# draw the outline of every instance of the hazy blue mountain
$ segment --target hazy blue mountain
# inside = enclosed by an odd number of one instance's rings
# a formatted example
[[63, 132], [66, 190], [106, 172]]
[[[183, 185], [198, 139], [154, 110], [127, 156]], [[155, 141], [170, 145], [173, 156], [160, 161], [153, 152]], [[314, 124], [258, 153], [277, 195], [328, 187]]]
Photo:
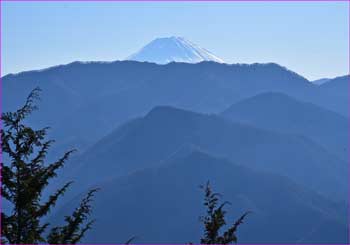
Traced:
[[346, 161], [348, 158], [348, 146], [349, 124], [348, 119], [332, 111], [320, 107], [313, 104], [299, 101], [287, 95], [280, 93], [267, 92], [267, 93], [260, 94], [237, 103], [225, 110], [221, 115], [231, 120], [246, 123], [258, 127], [281, 132], [298, 134], [303, 135], [313, 140], [332, 152], [336, 153], [340, 157]]
[[350, 75], [345, 75], [347, 76], [342, 76], [332, 79], [323, 84], [318, 87], [322, 96], [315, 98], [313, 102], [317, 104], [324, 105], [324, 101], [328, 104], [328, 108], [329, 108], [338, 112], [349, 118], [349, 87]]
[[136, 53], [128, 57], [127, 60], [131, 60], [143, 62], [151, 62], [159, 64], [166, 64], [172, 62], [197, 63], [204, 61], [212, 61], [222, 63], [224, 63], [224, 61], [205, 49], [200, 47], [197, 45], [182, 37], [177, 37], [173, 36], [171, 37], [157, 38], [149, 43]]
[[196, 148], [212, 155], [226, 157], [239, 164], [268, 172], [275, 173], [287, 176], [297, 182], [329, 196], [342, 199], [346, 196], [347, 170], [347, 163], [327, 152], [327, 150], [306, 138], [277, 133], [238, 123], [233, 123], [218, 116], [199, 114], [169, 107], [156, 107], [144, 117], [131, 122], [118, 129], [104, 138], [71, 163], [75, 170], [70, 169], [67, 178], [74, 179], [82, 187], [129, 173], [144, 168], [160, 166], [175, 155], [186, 154]]
[[[162, 224], [164, 237], [156, 237], [156, 230], [148, 229], [143, 241], [163, 241], [165, 236], [171, 243], [176, 238], [194, 239], [195, 230], [183, 229], [183, 236], [176, 237], [181, 222], [175, 221], [172, 228], [171, 218], [158, 222], [166, 213], [182, 220], [192, 214], [197, 221], [199, 195], [193, 196], [195, 189], [183, 190], [185, 185], [194, 184], [193, 189], [211, 174], [216, 174], [215, 169], [194, 165], [192, 157], [183, 161], [188, 163], [177, 170], [167, 167], [174, 158], [185, 157], [194, 150], [209, 154], [197, 160], [225, 158], [241, 166], [234, 169], [236, 176], [225, 168], [224, 174], [219, 171], [212, 179], [219, 181], [222, 177], [222, 192], [226, 192], [224, 187], [231, 188], [231, 179], [241, 175], [247, 177], [242, 194], [250, 193], [248, 198], [235, 197], [236, 189], [231, 189], [232, 200], [237, 202], [237, 206], [256, 208], [259, 212], [266, 207], [267, 216], [258, 216], [255, 226], [257, 237], [241, 232], [246, 242], [274, 241], [273, 234], [277, 242], [340, 242], [345, 240], [341, 218], [346, 216], [335, 212], [342, 209], [342, 205], [331, 204], [317, 194], [323, 195], [333, 200], [344, 199], [347, 195], [347, 163], [336, 156], [338, 147], [344, 140], [344, 118], [328, 110], [348, 115], [347, 77], [333, 79], [318, 87], [296, 73], [276, 64], [229, 65], [212, 62], [204, 62], [196, 64], [176, 63], [161, 65], [131, 61], [113, 62], [77, 62], [41, 70], [8, 75], [2, 78], [3, 92], [3, 111], [13, 110], [22, 105], [30, 90], [37, 86], [43, 88], [41, 107], [29, 121], [33, 127], [50, 126], [54, 128], [50, 135], [59, 142], [52, 156], [74, 146], [81, 152], [71, 160], [59, 181], [72, 180], [76, 182], [74, 195], [92, 185], [110, 182], [103, 185], [102, 200], [98, 199], [101, 221], [111, 225], [96, 229], [96, 235], [90, 239], [115, 239], [103, 233], [108, 231], [113, 236], [120, 228], [125, 239], [135, 234], [135, 227], [123, 225], [126, 219], [115, 220], [117, 216], [133, 215], [130, 224], [134, 225], [137, 218], [140, 223], [136, 231], [143, 231], [148, 224]], [[296, 99], [278, 99], [275, 103], [291, 103], [312, 116], [322, 118], [323, 122], [308, 132], [300, 132], [295, 128], [284, 131], [282, 126], [266, 129], [240, 122], [234, 122], [212, 114], [220, 112], [232, 105], [265, 92], [283, 93]], [[177, 198], [186, 200], [191, 196], [197, 201], [191, 210], [184, 214], [176, 205], [170, 209], [160, 204], [174, 201], [170, 195], [164, 194], [166, 188], [178, 191]], [[182, 186], [176, 182], [178, 174], [194, 177], [194, 172], [202, 174], [200, 179], [194, 178]], [[281, 221], [281, 217], [287, 218], [290, 229], [276, 232], [264, 229], [269, 225], [282, 228], [285, 220]], [[237, 169], [250, 168], [247, 172], [260, 171], [257, 175], [244, 174]], [[109, 201], [117, 203], [116, 199], [122, 199], [120, 206], [105, 206]], [[325, 134], [329, 126], [338, 127], [332, 135]], [[132, 205], [149, 205], [150, 213]], [[169, 183], [157, 178], [157, 172], [169, 178]], [[158, 206], [148, 199], [158, 195], [160, 190]], [[326, 130], [324, 135], [317, 135], [317, 130]], [[267, 189], [249, 190], [260, 185]], [[157, 218], [153, 222], [151, 214], [156, 212]], [[281, 205], [282, 200], [287, 200], [287, 206]], [[333, 141], [339, 132], [339, 142]], [[163, 173], [173, 173], [173, 179]], [[147, 186], [152, 195], [147, 196]], [[140, 173], [139, 183], [135, 178]], [[313, 102], [316, 106], [309, 104], [304, 101]], [[260, 199], [252, 201], [255, 195]], [[272, 207], [272, 201], [279, 204]], [[297, 116], [300, 111], [292, 111]], [[310, 121], [302, 121], [308, 126]], [[300, 214], [304, 219], [296, 219]], [[122, 242], [124, 237], [116, 237]], [[138, 204], [136, 200], [146, 202]], [[287, 119], [284, 126], [288, 128]]]
[[[132, 89], [147, 80], [147, 76], [152, 77], [157, 73], [159, 66], [152, 64], [133, 62], [114, 62], [110, 63], [100, 62], [83, 63], [81, 62], [75, 62], [70, 64], [53, 67], [43, 70], [23, 72], [18, 74], [10, 74], [2, 78], [3, 92], [3, 111], [14, 110], [21, 106], [32, 89], [39, 86], [43, 90], [39, 107], [39, 111], [34, 113], [30, 118], [31, 125], [38, 126], [50, 126], [53, 128], [52, 135], [57, 141], [56, 151], [60, 152], [67, 148], [75, 147], [82, 151], [88, 144], [89, 146], [104, 134], [115, 127], [121, 121], [125, 121], [130, 116], [124, 101], [120, 106], [115, 95], [114, 103], [105, 106], [104, 110], [99, 110], [104, 107], [98, 103], [98, 99], [111, 94], [117, 94]], [[125, 111], [127, 115], [122, 114]]]
[[333, 79], [328, 80], [325, 84], [324, 82], [320, 87], [321, 90], [330, 94], [336, 94], [337, 96], [348, 97], [350, 76], [348, 75], [344, 76], [337, 77]]
[[220, 112], [235, 102], [263, 91], [282, 91], [288, 93], [301, 95], [313, 91], [314, 86], [304, 78], [276, 64], [229, 65], [210, 62], [204, 62], [197, 64], [173, 63], [166, 65], [160, 65], [130, 61], [116, 62], [76, 62], [37, 71], [31, 71], [8, 75], [2, 78], [3, 90], [3, 111], [13, 110], [22, 105], [24, 99], [33, 88], [39, 86], [43, 89], [42, 100], [39, 113], [35, 113], [30, 121], [32, 125], [45, 126], [50, 126], [54, 129], [52, 134], [60, 144], [58, 151], [67, 147], [76, 146], [80, 149], [84, 149], [122, 123], [134, 117], [143, 115], [157, 105], [170, 105], [202, 112]]
[[330, 80], [332, 79], [326, 78], [321, 78], [323, 79], [318, 79], [310, 82], [314, 83], [312, 84], [320, 85], [329, 81]]
[[[230, 201], [232, 205], [228, 207], [228, 221], [233, 222], [239, 215], [248, 210], [253, 212], [239, 230], [239, 243], [345, 243], [347, 239], [346, 220], [346, 205], [331, 202], [306, 188], [297, 185], [286, 178], [280, 176], [254, 171], [219, 158], [215, 158], [204, 153], [194, 152], [184, 157], [169, 159], [160, 167], [137, 171], [127, 176], [111, 180], [99, 185], [101, 189], [94, 202], [94, 216], [97, 220], [93, 228], [87, 235], [84, 241], [88, 243], [122, 243], [133, 236], [137, 236], [135, 243], [177, 243], [198, 242], [203, 230], [198, 217], [204, 214], [203, 205], [203, 194], [198, 186], [210, 180], [214, 190], [224, 194], [224, 200]], [[76, 199], [67, 204], [58, 217], [62, 217]]]

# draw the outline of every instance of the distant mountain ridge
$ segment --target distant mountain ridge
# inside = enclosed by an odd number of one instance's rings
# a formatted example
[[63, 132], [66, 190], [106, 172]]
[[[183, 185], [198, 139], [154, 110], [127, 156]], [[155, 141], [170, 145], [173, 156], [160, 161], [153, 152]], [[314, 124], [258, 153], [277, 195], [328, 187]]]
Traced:
[[325, 91], [330, 92], [338, 93], [338, 95], [347, 95], [349, 91], [350, 75], [344, 75], [346, 76], [341, 76], [331, 79], [326, 82], [322, 84], [321, 83], [320, 89]]
[[348, 142], [349, 126], [347, 118], [334, 112], [315, 105], [311, 103], [303, 102], [299, 101], [292, 97], [282, 93], [272, 92], [266, 92], [249, 98], [232, 105], [221, 114], [230, 120], [244, 123], [266, 129], [286, 133], [303, 135], [315, 141], [321, 145], [335, 153], [344, 160], [348, 160]]
[[[161, 166], [168, 160], [176, 156], [185, 155], [194, 150], [199, 150], [215, 156], [225, 157], [238, 164], [255, 169], [286, 176], [298, 183], [332, 198], [343, 200], [346, 190], [346, 163], [328, 152], [323, 148], [306, 138], [276, 133], [244, 124], [231, 122], [218, 116], [201, 114], [166, 106], [155, 108], [142, 118], [129, 122], [102, 139], [80, 156], [73, 161], [72, 165], [77, 167], [74, 171], [70, 169], [67, 179], [76, 179], [85, 189], [89, 185], [118, 176], [122, 176], [141, 169]], [[99, 168], [96, 170], [96, 162], [100, 162]]]
[[330, 80], [332, 79], [326, 78], [321, 78], [323, 79], [319, 79], [312, 81], [312, 83], [317, 85], [321, 85], [329, 81]]
[[[162, 166], [140, 170], [122, 177], [108, 180], [100, 184], [101, 192], [97, 194], [94, 204], [94, 214], [98, 218], [92, 230], [87, 235], [83, 242], [98, 243], [120, 243], [136, 235], [135, 243], [174, 243], [197, 242], [203, 233], [199, 218], [205, 211], [202, 205], [203, 201], [203, 192], [199, 189], [199, 185], [204, 184], [209, 180], [215, 190], [223, 195], [223, 199], [228, 201], [232, 204], [227, 206], [227, 221], [231, 223], [244, 212], [253, 211], [238, 229], [238, 244], [247, 243], [253, 244], [264, 243], [346, 243], [347, 239], [346, 218], [346, 205], [332, 202], [306, 188], [301, 187], [288, 179], [280, 176], [256, 171], [233, 163], [225, 159], [215, 157], [199, 151], [195, 151], [187, 155], [166, 160]], [[65, 206], [58, 218], [67, 212], [78, 199], [74, 199]]]
[[31, 71], [8, 75], [2, 78], [3, 94], [3, 107], [4, 111], [17, 109], [32, 89], [39, 86], [43, 91], [40, 107], [40, 112], [35, 112], [30, 120], [33, 126], [49, 126], [53, 127], [52, 136], [61, 144], [56, 147], [58, 152], [71, 147], [78, 148], [82, 151], [121, 124], [133, 118], [144, 115], [156, 105], [169, 105], [199, 112], [212, 113], [219, 113], [234, 103], [266, 91], [281, 92], [292, 96], [301, 101], [308, 101], [335, 111], [347, 116], [348, 112], [347, 95], [339, 96], [336, 88], [329, 91], [313, 84], [301, 76], [285, 68], [273, 63], [265, 64], [235, 64], [231, 65], [212, 62], [203, 62], [195, 64], [181, 63], [170, 63], [166, 65], [159, 65], [152, 63], [142, 63], [134, 61], [118, 61], [114, 62], [75, 62], [38, 71]]
[[152, 41], [136, 53], [128, 57], [127, 60], [130, 60], [144, 62], [151, 62], [159, 64], [166, 64], [172, 62], [197, 63], [204, 61], [212, 61], [222, 63], [224, 63], [224, 61], [205, 49], [200, 47], [197, 45], [182, 37], [178, 37], [172, 36], [173, 37], [158, 38]]
[[227, 214], [236, 217], [248, 209], [255, 213], [239, 231], [239, 243], [345, 243], [349, 240], [346, 227], [346, 199], [348, 192], [347, 138], [348, 134], [348, 75], [332, 79], [321, 85], [315, 85], [300, 75], [277, 64], [228, 64], [210, 61], [195, 63], [172, 62], [162, 65], [148, 62], [126, 61], [111, 62], [76, 62], [40, 70], [8, 75], [2, 78], [3, 100], [3, 111], [13, 111], [22, 105], [29, 92], [36, 87], [41, 87], [43, 91], [39, 108], [26, 122], [34, 128], [49, 126], [53, 128], [48, 137], [57, 141], [48, 157], [50, 161], [73, 147], [79, 150], [67, 163], [56, 182], [50, 184], [49, 189], [56, 190], [57, 184], [72, 180], [76, 183], [57, 206], [69, 209], [79, 195], [92, 186], [101, 187], [94, 208], [97, 219], [96, 225], [86, 238], [86, 242], [122, 243], [131, 237], [141, 235], [135, 242], [197, 242], [199, 235], [198, 219], [202, 198], [197, 186], [211, 180], [215, 189], [234, 204]]

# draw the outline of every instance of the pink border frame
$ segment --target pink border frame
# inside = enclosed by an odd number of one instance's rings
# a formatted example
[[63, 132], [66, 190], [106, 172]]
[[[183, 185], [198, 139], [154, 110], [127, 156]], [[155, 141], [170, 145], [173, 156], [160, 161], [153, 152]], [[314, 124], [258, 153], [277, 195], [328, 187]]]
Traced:
[[350, 2], [350, 0], [0, 0], [0, 2]]
[[[0, 0], [0, 116], [2, 113], [2, 2], [348, 2], [348, 66], [349, 84], [348, 93], [350, 94], [350, 0]], [[348, 244], [350, 244], [350, 151], [349, 149], [348, 162], [348, 202], [347, 206], [348, 224]], [[350, 146], [350, 119], [349, 120], [348, 143]], [[349, 118], [350, 118], [350, 95], [348, 99]], [[2, 149], [0, 149], [0, 162], [2, 162]], [[2, 202], [1, 195], [1, 188], [0, 191], [0, 211]], [[312, 245], [332, 245], [330, 244], [309, 244]], [[274, 243], [273, 245], [291, 245], [289, 244], [278, 244]], [[260, 244], [244, 244], [247, 245], [262, 245]], [[2, 122], [0, 119], [0, 128], [2, 128]], [[1, 171], [0, 173], [0, 187], [1, 185]], [[1, 230], [1, 216], [0, 218], [0, 232]], [[95, 244], [83, 244], [86, 245], [97, 245]], [[174, 244], [162, 244], [165, 245], [176, 245]], [[264, 244], [268, 245], [267, 243]], [[1, 238], [1, 232], [0, 235]]]

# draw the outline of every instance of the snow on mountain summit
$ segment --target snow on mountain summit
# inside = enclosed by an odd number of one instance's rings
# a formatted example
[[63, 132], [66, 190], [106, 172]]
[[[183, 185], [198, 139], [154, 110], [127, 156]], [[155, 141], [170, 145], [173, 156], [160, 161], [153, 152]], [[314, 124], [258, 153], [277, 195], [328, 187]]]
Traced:
[[136, 53], [128, 57], [127, 60], [141, 61], [141, 62], [145, 61], [160, 64], [166, 64], [172, 62], [197, 63], [204, 61], [212, 61], [220, 63], [224, 63], [224, 61], [205, 49], [181, 37], [167, 37], [163, 38], [158, 38], [152, 41]]

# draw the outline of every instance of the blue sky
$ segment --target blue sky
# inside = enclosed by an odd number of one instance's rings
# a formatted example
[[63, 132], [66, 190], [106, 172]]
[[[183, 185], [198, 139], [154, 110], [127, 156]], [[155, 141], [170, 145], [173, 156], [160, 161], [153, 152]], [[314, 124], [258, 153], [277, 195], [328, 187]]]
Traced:
[[79, 60], [86, 61], [109, 61], [123, 59], [139, 49], [154, 38], [168, 36], [182, 36], [209, 50], [229, 63], [275, 62], [287, 67], [311, 80], [326, 77], [334, 77], [348, 73], [348, 34], [348, 2], [263, 2], [170, 2], [128, 2], [24, 2], [2, 2], [2, 74], [14, 73], [26, 70], [38, 69]]

